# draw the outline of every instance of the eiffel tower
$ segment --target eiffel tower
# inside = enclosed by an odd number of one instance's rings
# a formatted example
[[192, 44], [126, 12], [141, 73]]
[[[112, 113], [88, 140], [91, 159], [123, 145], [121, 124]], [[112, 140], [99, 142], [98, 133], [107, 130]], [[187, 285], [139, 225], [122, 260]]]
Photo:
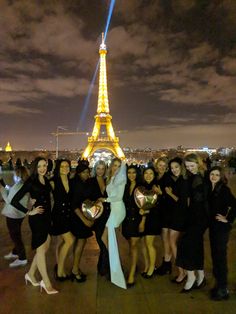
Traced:
[[[107, 85], [106, 60], [106, 56], [107, 52], [106, 46], [104, 42], [104, 34], [102, 34], [102, 42], [99, 49], [100, 59], [99, 85], [98, 103], [97, 108], [97, 113], [94, 118], [95, 118], [95, 122], [92, 134], [92, 136], [88, 138], [88, 144], [85, 150], [82, 155], [82, 158], [87, 158], [91, 156], [97, 150], [101, 149], [105, 149], [109, 150], [117, 157], [118, 157], [124, 160], [125, 156], [119, 144], [119, 138], [115, 136], [115, 133], [111, 122], [112, 118], [109, 112], [109, 107]], [[103, 127], [107, 131], [105, 132], [102, 131]], [[106, 136], [102, 135], [106, 132]]]

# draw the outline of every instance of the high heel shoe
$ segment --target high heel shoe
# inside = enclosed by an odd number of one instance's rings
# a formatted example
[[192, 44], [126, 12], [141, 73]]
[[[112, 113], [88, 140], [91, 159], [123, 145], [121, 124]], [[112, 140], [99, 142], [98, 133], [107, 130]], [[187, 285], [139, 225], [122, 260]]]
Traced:
[[57, 270], [58, 272], [58, 268], [57, 263], [54, 267], [54, 279], [57, 281], [63, 282], [67, 280], [71, 279], [71, 276], [68, 275], [64, 276], [58, 276]]
[[189, 289], [183, 288], [181, 291], [181, 293], [188, 293], [194, 289], [195, 289], [197, 285], [197, 281], [195, 280], [192, 285]]
[[29, 281], [33, 286], [40, 286], [40, 282], [33, 282], [31, 278], [29, 276], [27, 272], [25, 275], [25, 277], [24, 275], [26, 286]]
[[54, 290], [56, 289], [52, 290], [48, 290], [46, 287], [44, 282], [42, 281], [44, 280], [41, 280], [40, 285], [40, 290], [42, 293], [43, 288], [47, 294], [56, 294], [60, 291]]
[[135, 286], [135, 282], [131, 282], [133, 283], [129, 283], [125, 284], [127, 285], [127, 288], [131, 288]]
[[[71, 278], [70, 276], [72, 283], [74, 280], [77, 281], [79, 283], [85, 282], [86, 280], [86, 275], [83, 276], [82, 274], [78, 273], [77, 274], [71, 273]], [[78, 276], [81, 278], [76, 277]]]
[[196, 283], [195, 289], [200, 289], [206, 286], [206, 278], [204, 277], [202, 281], [199, 285], [197, 284]]

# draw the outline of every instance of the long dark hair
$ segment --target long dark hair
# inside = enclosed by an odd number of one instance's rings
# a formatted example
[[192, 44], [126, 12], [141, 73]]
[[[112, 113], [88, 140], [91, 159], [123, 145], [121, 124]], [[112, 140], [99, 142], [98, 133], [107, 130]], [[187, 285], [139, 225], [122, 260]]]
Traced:
[[47, 161], [44, 157], [38, 156], [38, 158], [37, 156], [31, 164], [30, 172], [30, 176], [33, 180], [34, 179], [38, 178], [38, 163], [42, 160], [44, 160], [46, 163]]
[[[149, 166], [145, 168], [144, 167], [142, 174], [142, 182], [144, 185], [155, 184], [156, 182], [156, 172], [154, 167], [153, 166]], [[152, 170], [154, 175], [154, 179], [149, 183], [146, 182], [144, 178], [144, 175], [147, 170]]]
[[[53, 172], [54, 179], [55, 178], [59, 178], [60, 176], [60, 169], [62, 162], [67, 162], [70, 168], [70, 172], [71, 170], [71, 164], [69, 160], [67, 159], [57, 159], [56, 161], [55, 168]], [[69, 178], [70, 173], [69, 171], [68, 176]]]
[[126, 170], [127, 176], [127, 186], [130, 186], [131, 182], [128, 177], [128, 173], [129, 169], [134, 169], [136, 173], [136, 177], [135, 182], [136, 180], [136, 185], [139, 185], [141, 182], [141, 178], [140, 169], [136, 166], [138, 165], [129, 165], [127, 168], [127, 172]]

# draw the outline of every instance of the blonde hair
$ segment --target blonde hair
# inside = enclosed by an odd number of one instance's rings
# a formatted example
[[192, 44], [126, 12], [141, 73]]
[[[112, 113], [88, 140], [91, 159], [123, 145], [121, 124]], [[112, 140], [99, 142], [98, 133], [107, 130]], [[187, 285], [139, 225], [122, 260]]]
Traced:
[[107, 179], [106, 183], [107, 185], [109, 184], [112, 177], [112, 168], [115, 162], [118, 161], [120, 164], [121, 166], [122, 160], [116, 157], [114, 158], [113, 158], [108, 168], [107, 175]]
[[94, 165], [94, 166], [91, 173], [92, 177], [96, 177], [96, 171], [98, 166], [100, 165], [104, 166], [104, 173], [103, 177], [107, 176], [106, 175], [106, 171], [107, 167], [105, 161], [103, 160], [98, 160]]
[[204, 175], [206, 168], [201, 157], [198, 154], [194, 153], [189, 153], [184, 156], [184, 162], [188, 161], [189, 162], [193, 162], [197, 164], [198, 164], [198, 170], [202, 176], [203, 175]]

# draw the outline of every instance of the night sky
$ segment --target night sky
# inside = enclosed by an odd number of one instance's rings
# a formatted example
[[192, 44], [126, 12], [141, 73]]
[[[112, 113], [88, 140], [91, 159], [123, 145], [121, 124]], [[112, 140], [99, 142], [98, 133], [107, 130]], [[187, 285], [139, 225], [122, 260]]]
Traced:
[[[109, 103], [115, 130], [120, 137], [121, 146], [162, 148], [175, 147], [182, 144], [187, 147], [200, 146], [218, 147], [225, 146], [235, 146], [236, 123], [236, 0], [117, 0], [115, 6], [106, 42], [108, 51], [107, 59]], [[98, 52], [102, 32], [105, 28], [110, 0], [50, 0], [40, 1], [26, 0], [12, 1], [0, 0], [0, 146], [4, 147], [9, 140], [15, 150], [40, 148], [55, 149], [55, 138], [50, 134], [59, 126], [64, 126], [70, 131], [92, 131], [97, 104], [97, 80], [84, 120], [80, 119], [88, 89], [99, 57]], [[86, 135], [60, 137], [60, 148], [85, 148], [87, 141]]]

